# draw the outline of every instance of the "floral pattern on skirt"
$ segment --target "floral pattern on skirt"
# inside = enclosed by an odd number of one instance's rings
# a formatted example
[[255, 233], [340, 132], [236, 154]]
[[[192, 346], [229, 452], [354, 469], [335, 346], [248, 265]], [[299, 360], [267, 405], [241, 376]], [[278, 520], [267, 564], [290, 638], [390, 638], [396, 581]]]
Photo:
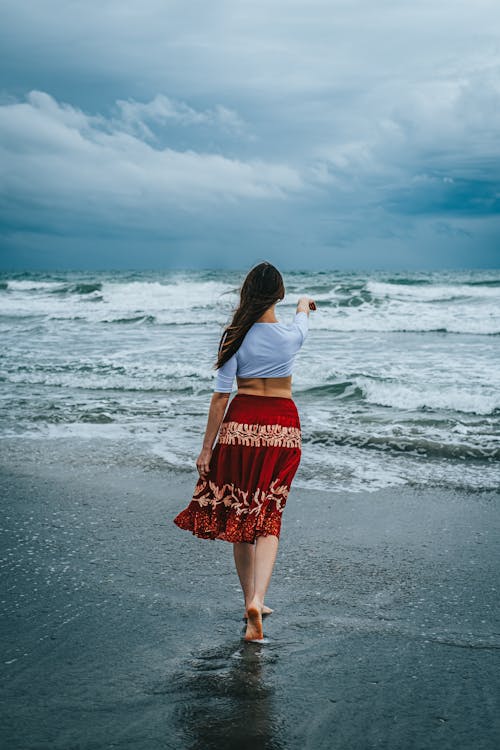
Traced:
[[191, 503], [174, 518], [175, 524], [201, 538], [220, 539], [231, 542], [254, 542], [258, 535], [280, 535], [282, 515], [301, 456], [301, 432], [299, 416], [294, 400], [286, 398], [237, 394], [230, 403], [220, 428], [218, 438], [213, 450], [208, 475], [197, 480]]

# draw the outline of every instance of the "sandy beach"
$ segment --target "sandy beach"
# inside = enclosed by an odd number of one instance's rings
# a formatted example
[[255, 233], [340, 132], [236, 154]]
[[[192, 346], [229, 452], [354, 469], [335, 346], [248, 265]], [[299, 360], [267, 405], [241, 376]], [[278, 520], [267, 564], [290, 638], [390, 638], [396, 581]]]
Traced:
[[281, 544], [266, 603], [276, 611], [264, 620], [265, 644], [245, 644], [242, 601], [229, 543], [198, 540], [172, 523], [173, 515], [190, 500], [196, 472], [172, 473], [125, 459], [120, 466], [104, 441], [29, 441], [12, 439], [2, 440], [0, 483], [2, 502], [2, 746], [13, 750], [130, 748], [149, 750], [164, 748], [309, 748], [494, 750], [500, 742], [500, 662], [498, 542], [500, 538], [499, 495], [491, 492], [460, 493], [436, 488], [395, 488], [369, 493], [341, 493], [292, 489], [284, 515]]

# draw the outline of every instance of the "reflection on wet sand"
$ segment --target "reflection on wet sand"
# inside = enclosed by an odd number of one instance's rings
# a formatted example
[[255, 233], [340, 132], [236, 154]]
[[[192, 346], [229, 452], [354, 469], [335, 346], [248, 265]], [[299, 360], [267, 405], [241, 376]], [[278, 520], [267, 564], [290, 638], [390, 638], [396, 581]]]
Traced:
[[222, 750], [247, 749], [280, 750], [285, 746], [282, 742], [282, 721], [276, 708], [271, 678], [276, 657], [268, 645], [241, 641], [207, 650], [196, 655], [186, 666], [186, 670], [176, 678], [176, 693], [179, 700], [179, 707], [175, 714], [177, 729], [186, 739], [186, 746], [193, 750]]

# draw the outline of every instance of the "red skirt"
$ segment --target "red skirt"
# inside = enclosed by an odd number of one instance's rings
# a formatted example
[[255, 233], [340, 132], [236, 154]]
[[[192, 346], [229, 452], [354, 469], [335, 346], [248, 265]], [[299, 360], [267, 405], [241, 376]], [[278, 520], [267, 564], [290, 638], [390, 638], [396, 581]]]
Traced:
[[301, 457], [301, 427], [296, 405], [291, 398], [237, 394], [231, 401], [221, 424], [217, 441], [213, 449], [208, 476], [198, 479], [191, 503], [173, 519], [176, 525], [203, 539], [220, 539], [230, 542], [254, 542], [257, 536], [272, 535], [279, 537], [283, 510]]

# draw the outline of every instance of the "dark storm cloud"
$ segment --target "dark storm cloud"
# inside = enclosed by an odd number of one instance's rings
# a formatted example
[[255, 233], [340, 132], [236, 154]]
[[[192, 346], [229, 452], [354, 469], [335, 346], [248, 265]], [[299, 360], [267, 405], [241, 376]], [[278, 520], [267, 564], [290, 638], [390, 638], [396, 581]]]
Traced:
[[421, 2], [317, 1], [181, 3], [177, 2], [7, 2], [3, 3], [0, 37], [4, 75], [0, 115], [4, 265], [52, 264], [64, 265], [64, 239], [73, 268], [90, 260], [83, 250], [87, 242], [108, 266], [137, 265], [144, 260], [161, 265], [245, 265], [263, 252], [291, 267], [468, 265], [495, 265], [499, 223], [500, 165], [500, 47], [493, 31], [500, 18], [496, 2]]

